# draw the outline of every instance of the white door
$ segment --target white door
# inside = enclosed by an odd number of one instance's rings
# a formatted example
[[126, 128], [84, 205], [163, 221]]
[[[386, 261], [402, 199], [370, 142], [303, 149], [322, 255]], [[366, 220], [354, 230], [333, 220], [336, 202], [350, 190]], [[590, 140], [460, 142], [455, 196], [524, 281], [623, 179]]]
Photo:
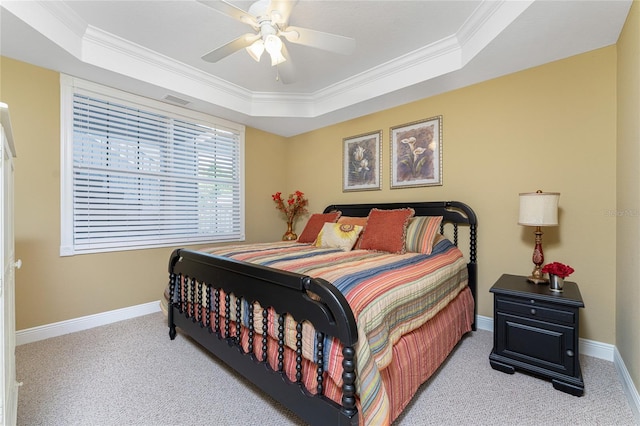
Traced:
[[14, 292], [15, 276], [15, 268], [20, 266], [14, 262], [13, 201], [14, 197], [13, 182], [13, 158], [15, 154], [7, 104], [0, 103], [0, 115], [2, 127], [1, 136], [2, 169], [0, 175], [0, 224], [0, 235], [2, 242], [0, 249], [0, 269], [2, 273], [0, 284], [0, 330], [2, 330], [2, 349], [0, 353], [1, 368], [0, 379], [3, 384], [2, 397], [0, 401], [0, 425], [15, 425], [17, 418], [17, 398], [18, 386], [16, 382], [15, 357], [15, 296]]

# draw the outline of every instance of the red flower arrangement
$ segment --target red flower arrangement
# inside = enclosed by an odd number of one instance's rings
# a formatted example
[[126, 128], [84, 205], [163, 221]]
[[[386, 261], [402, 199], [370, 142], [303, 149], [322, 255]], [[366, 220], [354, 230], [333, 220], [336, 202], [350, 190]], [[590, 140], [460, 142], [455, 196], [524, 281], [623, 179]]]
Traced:
[[289, 194], [288, 198], [285, 202], [282, 197], [282, 193], [278, 192], [272, 195], [272, 198], [276, 204], [276, 209], [285, 214], [288, 222], [292, 222], [298, 215], [307, 213], [307, 209], [308, 201], [305, 197], [303, 192], [299, 191], [295, 191], [293, 194]]
[[574, 270], [571, 266], [567, 265], [557, 262], [552, 262], [554, 263], [546, 264], [542, 269], [542, 273], [546, 273], [556, 275], [561, 278], [565, 278], [572, 274]]

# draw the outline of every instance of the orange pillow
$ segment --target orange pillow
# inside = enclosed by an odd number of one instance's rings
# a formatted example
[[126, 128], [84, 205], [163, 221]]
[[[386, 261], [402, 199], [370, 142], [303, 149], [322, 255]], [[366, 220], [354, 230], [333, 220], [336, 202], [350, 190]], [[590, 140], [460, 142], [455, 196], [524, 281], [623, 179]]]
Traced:
[[415, 212], [412, 208], [397, 209], [391, 210], [382, 210], [374, 208], [369, 213], [366, 225], [361, 235], [358, 248], [363, 249], [395, 253], [405, 253], [405, 242], [407, 226], [410, 218], [414, 216]]
[[342, 216], [338, 219], [337, 223], [351, 225], [355, 225], [364, 227], [366, 225], [367, 221], [367, 217], [356, 217], [346, 216]]
[[341, 211], [335, 211], [330, 213], [318, 214], [312, 214], [307, 223], [304, 229], [298, 238], [296, 242], [303, 243], [311, 243], [315, 242], [318, 234], [321, 230], [325, 222], [335, 223], [341, 215]]

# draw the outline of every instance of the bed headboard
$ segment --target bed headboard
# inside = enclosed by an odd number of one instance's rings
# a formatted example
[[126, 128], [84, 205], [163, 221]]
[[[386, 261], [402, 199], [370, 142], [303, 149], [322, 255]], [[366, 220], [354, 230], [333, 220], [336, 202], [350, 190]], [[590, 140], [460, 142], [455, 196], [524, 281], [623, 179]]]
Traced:
[[464, 203], [456, 201], [435, 201], [429, 202], [385, 203], [377, 204], [337, 204], [328, 206], [324, 209], [324, 213], [338, 210], [342, 212], [342, 216], [366, 217], [372, 208], [389, 210], [403, 208], [413, 208], [416, 216], [442, 216], [443, 220], [440, 227], [440, 233], [444, 233], [445, 224], [451, 224], [453, 228], [453, 243], [458, 246], [458, 225], [469, 226], [469, 257], [467, 265], [470, 289], [476, 302], [474, 310], [474, 322], [473, 329], [476, 330], [475, 318], [477, 314], [477, 218], [473, 209]]

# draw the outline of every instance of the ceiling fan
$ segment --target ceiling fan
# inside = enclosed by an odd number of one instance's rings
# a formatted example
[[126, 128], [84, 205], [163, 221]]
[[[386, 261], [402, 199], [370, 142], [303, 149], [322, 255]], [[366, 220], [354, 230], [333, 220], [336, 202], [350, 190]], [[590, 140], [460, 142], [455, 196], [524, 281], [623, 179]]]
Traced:
[[316, 48], [345, 55], [351, 54], [355, 48], [355, 39], [319, 31], [288, 25], [289, 17], [298, 0], [259, 0], [252, 4], [247, 12], [225, 1], [219, 0], [197, 0], [201, 3], [252, 27], [256, 32], [245, 34], [203, 55], [202, 59], [209, 62], [216, 62], [239, 50], [245, 48], [251, 57], [259, 62], [262, 54], [265, 50], [270, 54], [272, 66], [283, 64], [286, 60], [287, 66], [280, 69], [283, 73], [283, 83], [292, 82], [292, 70], [291, 61], [286, 48], [281, 39], [282, 36], [289, 42]]

